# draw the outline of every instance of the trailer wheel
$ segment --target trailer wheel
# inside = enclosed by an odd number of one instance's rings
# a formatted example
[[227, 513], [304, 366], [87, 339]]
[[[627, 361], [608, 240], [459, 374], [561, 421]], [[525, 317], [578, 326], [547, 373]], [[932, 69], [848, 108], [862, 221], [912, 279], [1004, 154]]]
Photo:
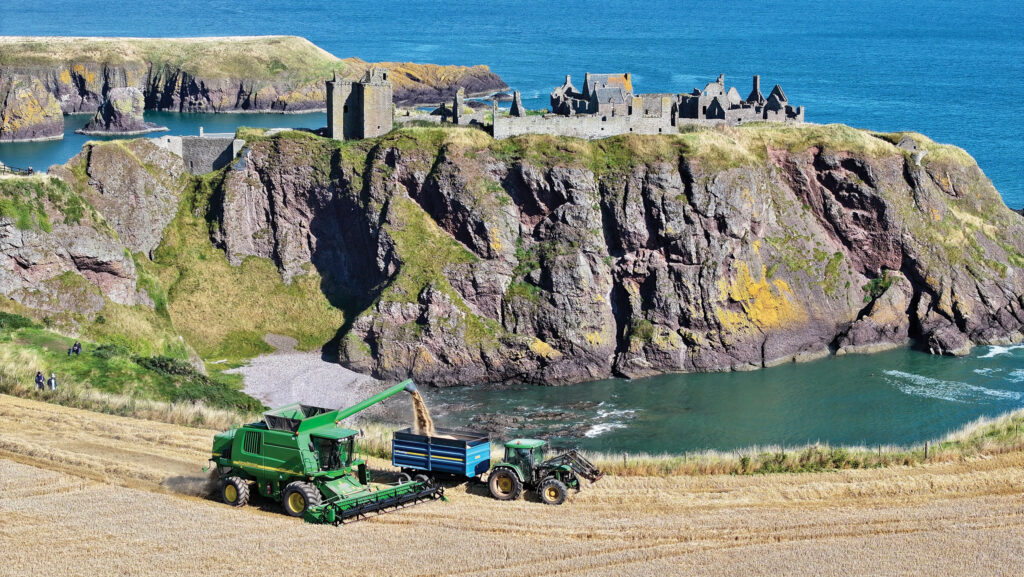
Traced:
[[514, 472], [509, 469], [502, 468], [494, 471], [489, 475], [488, 486], [491, 494], [495, 499], [504, 501], [517, 499], [521, 495], [523, 488], [522, 483]]
[[422, 474], [418, 474], [413, 477], [413, 481], [424, 483], [428, 485], [433, 485], [432, 481], [428, 475]]
[[566, 485], [557, 479], [553, 478], [549, 478], [541, 483], [538, 489], [539, 496], [542, 502], [547, 505], [560, 505], [565, 502], [568, 492]]
[[402, 472], [397, 474], [397, 482], [400, 484], [405, 484], [411, 482], [411, 478], [409, 474], [404, 472]]
[[295, 481], [287, 485], [282, 496], [282, 506], [286, 514], [295, 517], [300, 517], [308, 507], [320, 505], [321, 501], [321, 496], [318, 490], [310, 484], [300, 481]]
[[250, 495], [248, 482], [236, 476], [232, 476], [223, 479], [221, 483], [221, 497], [223, 502], [234, 507], [243, 507], [248, 503]]

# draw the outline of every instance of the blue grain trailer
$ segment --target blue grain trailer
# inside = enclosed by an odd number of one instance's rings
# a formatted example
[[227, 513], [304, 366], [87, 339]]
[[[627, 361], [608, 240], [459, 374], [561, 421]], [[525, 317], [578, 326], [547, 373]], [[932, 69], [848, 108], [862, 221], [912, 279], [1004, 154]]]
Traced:
[[392, 444], [392, 464], [408, 476], [423, 475], [430, 477], [478, 478], [490, 468], [491, 445], [488, 434], [474, 431], [437, 428], [433, 437], [414, 433], [411, 427], [394, 433]]

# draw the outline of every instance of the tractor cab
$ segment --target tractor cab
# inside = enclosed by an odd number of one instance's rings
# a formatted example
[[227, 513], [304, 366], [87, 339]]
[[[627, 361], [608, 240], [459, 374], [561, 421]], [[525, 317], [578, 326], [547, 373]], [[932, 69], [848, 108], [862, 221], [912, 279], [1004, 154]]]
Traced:
[[535, 439], [514, 439], [505, 445], [505, 454], [504, 461], [509, 464], [516, 466], [524, 479], [530, 479], [537, 465], [544, 461], [544, 452], [546, 445], [546, 441]]

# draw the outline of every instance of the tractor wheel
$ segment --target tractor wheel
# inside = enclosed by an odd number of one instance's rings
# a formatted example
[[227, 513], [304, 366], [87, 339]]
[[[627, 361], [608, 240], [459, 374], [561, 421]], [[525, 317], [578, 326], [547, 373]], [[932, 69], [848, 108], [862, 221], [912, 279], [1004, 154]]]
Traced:
[[489, 475], [488, 484], [490, 492], [495, 499], [505, 501], [519, 498], [523, 489], [522, 483], [514, 472], [508, 469], [497, 469]]
[[321, 496], [318, 490], [310, 484], [300, 481], [295, 481], [287, 485], [283, 493], [282, 500], [282, 505], [286, 514], [295, 517], [301, 517], [308, 507], [320, 505]]
[[409, 474], [404, 472], [402, 472], [397, 475], [397, 484], [405, 484], [411, 482], [411, 478]]
[[242, 478], [235, 476], [231, 476], [223, 479], [221, 483], [221, 497], [223, 502], [234, 507], [243, 507], [248, 503], [250, 495], [249, 484]]
[[568, 492], [566, 485], [557, 479], [553, 478], [549, 478], [540, 484], [538, 491], [541, 500], [544, 504], [551, 505], [560, 505], [565, 502]]

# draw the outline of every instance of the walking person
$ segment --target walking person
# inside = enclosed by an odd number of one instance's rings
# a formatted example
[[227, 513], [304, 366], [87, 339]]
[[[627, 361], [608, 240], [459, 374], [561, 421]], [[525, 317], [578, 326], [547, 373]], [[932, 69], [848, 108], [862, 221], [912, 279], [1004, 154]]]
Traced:
[[45, 390], [45, 380], [43, 375], [41, 371], [37, 371], [35, 378], [35, 383], [38, 390]]
[[57, 380], [55, 376], [55, 373], [51, 373], [50, 377], [48, 380], [48, 385], [51, 392], [56, 391], [57, 389]]

